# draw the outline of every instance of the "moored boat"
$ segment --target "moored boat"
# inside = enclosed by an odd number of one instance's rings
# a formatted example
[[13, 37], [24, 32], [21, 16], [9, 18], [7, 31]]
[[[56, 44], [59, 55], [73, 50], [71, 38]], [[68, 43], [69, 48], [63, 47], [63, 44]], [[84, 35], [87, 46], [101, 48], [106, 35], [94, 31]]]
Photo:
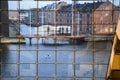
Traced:
[[[71, 32], [70, 27], [71, 26], [51, 26], [47, 25], [49, 26], [41, 26], [43, 27], [42, 30], [44, 36], [46, 36], [46, 38], [43, 38], [42, 43], [42, 44], [51, 45], [56, 45], [54, 44], [58, 45], [69, 44], [70, 41], [69, 38], [65, 37], [67, 36], [70, 36], [71, 35], [70, 30]], [[47, 36], [48, 36], [48, 37], [47, 38]]]

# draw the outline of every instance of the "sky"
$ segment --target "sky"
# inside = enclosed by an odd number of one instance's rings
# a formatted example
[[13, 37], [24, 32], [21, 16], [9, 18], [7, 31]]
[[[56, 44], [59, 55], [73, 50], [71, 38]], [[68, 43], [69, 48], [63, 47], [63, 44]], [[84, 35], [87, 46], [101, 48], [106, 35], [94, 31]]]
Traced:
[[[20, 1], [20, 3], [19, 3], [19, 1], [16, 0], [16, 1], [9, 1], [8, 4], [9, 5], [9, 10], [16, 10], [19, 9], [19, 7], [20, 7], [20, 9], [30, 9], [30, 8], [37, 8], [37, 1], [34, 1], [34, 0], [22, 0], [22, 1]], [[57, 1], [41, 1], [39, 0], [39, 2], [38, 2], [38, 6], [40, 8], [48, 4], [51, 4]], [[95, 1], [95, 0], [89, 0], [87, 1], [87, 0], [80, 0], [78, 1], [79, 3], [84, 3], [84, 2], [87, 2], [88, 3], [88, 2], [90, 3], [91, 2]], [[114, 2], [115, 5], [117, 5], [117, 6], [120, 5], [120, 0], [110, 0], [111, 2]], [[71, 0], [60, 0], [61, 1], [67, 2], [69, 4], [73, 2]], [[20, 6], [18, 6], [20, 4]], [[96, 1], [97, 1], [97, 0]], [[101, 0], [100, 0], [101, 1]], [[104, 1], [104, 0], [103, 1]]]

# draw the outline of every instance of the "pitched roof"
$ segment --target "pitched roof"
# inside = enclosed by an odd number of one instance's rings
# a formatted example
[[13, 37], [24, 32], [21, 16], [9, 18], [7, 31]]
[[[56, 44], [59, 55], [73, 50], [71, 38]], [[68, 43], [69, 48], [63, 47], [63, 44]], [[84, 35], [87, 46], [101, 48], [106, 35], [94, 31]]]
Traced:
[[97, 2], [95, 3], [87, 3], [82, 9], [82, 10], [87, 11], [92, 11], [93, 9], [97, 9], [100, 5], [104, 3], [105, 2]]
[[43, 10], [53, 10], [59, 5], [63, 3], [66, 3], [64, 2], [57, 2], [59, 3], [55, 3], [49, 4], [41, 8]]
[[[105, 2], [97, 2], [95, 3], [88, 3], [80, 4], [76, 4], [76, 9], [80, 11], [92, 11], [92, 9], [97, 8], [103, 3]], [[68, 4], [67, 6], [60, 6], [62, 7], [58, 10], [72, 10], [72, 6], [73, 8], [72, 4]]]

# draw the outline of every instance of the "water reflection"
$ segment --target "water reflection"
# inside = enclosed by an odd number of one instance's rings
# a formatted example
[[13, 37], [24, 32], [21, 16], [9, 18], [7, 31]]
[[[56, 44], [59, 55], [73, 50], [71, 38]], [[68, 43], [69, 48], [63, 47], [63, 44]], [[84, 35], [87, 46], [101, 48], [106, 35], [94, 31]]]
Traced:
[[[75, 71], [76, 75], [76, 80], [91, 80], [93, 76], [93, 75], [97, 78], [103, 78], [103, 80], [107, 71], [107, 68], [110, 55], [110, 49], [112, 45], [110, 41], [106, 41], [102, 42], [95, 42], [95, 49], [94, 56], [93, 55], [93, 43], [91, 42], [85, 42], [80, 45], [75, 45], [77, 46], [71, 45], [54, 46], [40, 45], [32, 45], [32, 46], [24, 44], [16, 45], [18, 44], [1, 45], [1, 46], [3, 49], [0, 56], [1, 57], [0, 59], [2, 63], [1, 66], [0, 64], [1, 70], [2, 80], [12, 80], [16, 79], [17, 80], [16, 78], [11, 78], [18, 76], [19, 73], [20, 77], [21, 75], [20, 80], [30, 79], [31, 80], [35, 80], [37, 79], [33, 77], [37, 77], [37, 73], [39, 77], [44, 77], [42, 78], [38, 78], [40, 79], [39, 80], [43, 79], [53, 80], [54, 76], [57, 75], [59, 80], [73, 80], [74, 74]], [[93, 62], [94, 64], [95, 62], [94, 69], [93, 68]], [[3, 78], [5, 77], [12, 77], [10, 78]], [[93, 74], [93, 70], [94, 71], [95, 74]], [[47, 78], [47, 77], [51, 77], [52, 78]], [[63, 78], [62, 77], [66, 77], [67, 78]], [[93, 57], [94, 58], [94, 62], [93, 59]], [[75, 64], [76, 66], [76, 67], [74, 66]], [[105, 45], [104, 47], [102, 46]], [[85, 78], [88, 77], [90, 78]], [[18, 64], [19, 63], [21, 64]], [[71, 77], [73, 78], [70, 78]]]

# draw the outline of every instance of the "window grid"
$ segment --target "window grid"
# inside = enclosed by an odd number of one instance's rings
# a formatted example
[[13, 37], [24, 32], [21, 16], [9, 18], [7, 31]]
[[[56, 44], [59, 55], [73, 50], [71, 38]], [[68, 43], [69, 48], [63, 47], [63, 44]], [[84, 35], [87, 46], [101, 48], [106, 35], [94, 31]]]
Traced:
[[[108, 53], [109, 52], [108, 56], [110, 56], [110, 52], [111, 48], [106, 49], [100, 48], [101, 49], [96, 49], [97, 44], [96, 43], [95, 41], [91, 42], [92, 44], [92, 49], [89, 49], [89, 47], [85, 50], [81, 50], [77, 49], [76, 40], [76, 39], [74, 36], [72, 47], [72, 51], [71, 48], [67, 50], [65, 49], [66, 50], [59, 49], [60, 47], [55, 44], [54, 48], [52, 47], [54, 49], [47, 50], [47, 48], [44, 50], [42, 50], [40, 49], [41, 45], [39, 43], [39, 38], [35, 37], [37, 38], [37, 43], [34, 47], [36, 48], [31, 50], [31, 49], [33, 45], [29, 46], [29, 48], [28, 50], [24, 49], [22, 49], [22, 45], [20, 44], [16, 47], [17, 48], [13, 50], [11, 49], [6, 51], [0, 50], [1, 51], [0, 54], [4, 55], [5, 54], [9, 54], [6, 52], [17, 52], [12, 54], [17, 54], [18, 57], [16, 62], [7, 62], [9, 63], [3, 62], [2, 57], [4, 57], [0, 55], [0, 72], [0, 79], [6, 80], [7, 78], [11, 80], [24, 80], [24, 78], [34, 80], [43, 80], [48, 78], [48, 80], [62, 80], [66, 79], [71, 80], [77, 80], [81, 79], [86, 80], [90, 79], [92, 80], [96, 80], [100, 79], [101, 80], [105, 80], [105, 76], [107, 75], [102, 75], [102, 71], [101, 73], [97, 73], [97, 71], [95, 70], [99, 70], [100, 66], [106, 66], [108, 65], [108, 61], [103, 63], [97, 62], [96, 61], [96, 56], [94, 56], [98, 54], [95, 54], [101, 50], [102, 50]], [[83, 52], [79, 53], [79, 51], [89, 52], [91, 53], [92, 58], [92, 62], [88, 63], [81, 62], [77, 62], [77, 55], [79, 54], [83, 54], [81, 53]], [[46, 54], [44, 53], [40, 53], [38, 52], [43, 52], [41, 51], [46, 52], [53, 52], [51, 53], [52, 55], [54, 51], [54, 58], [55, 58], [53, 62], [43, 62], [39, 61], [39, 55], [42, 54]], [[64, 54], [67, 52], [69, 52], [66, 54], [70, 54], [71, 51], [73, 55], [73, 61], [71, 62], [58, 62], [59, 60], [58, 58], [60, 54], [59, 52], [64, 52]], [[59, 71], [58, 68], [63, 69], [64, 69], [64, 65], [71, 66], [72, 66], [73, 70], [72, 76], [67, 75], [65, 76], [60, 76], [62, 73], [57, 72]], [[77, 73], [77, 68], [83, 68], [84, 71], [84, 66], [86, 66], [87, 65], [92, 68], [90, 70], [91, 71], [91, 75], [85, 76], [84, 77], [82, 73], [82, 75]], [[25, 63], [21, 61], [22, 57], [21, 55], [26, 54], [31, 54], [31, 52], [35, 52], [32, 54], [36, 55], [36, 57], [32, 59], [35, 59], [35, 61], [33, 62], [26, 61]], [[2, 67], [6, 65], [11, 65], [13, 70], [11, 71], [14, 71], [13, 67], [17, 66], [16, 67], [16, 71], [13, 75], [7, 76], [3, 74], [5, 73], [1, 73], [6, 69], [4, 67]], [[46, 70], [48, 67], [48, 64], [51, 69], [54, 65], [54, 69], [50, 72], [54, 71], [54, 75], [50, 76], [40, 76], [43, 75], [47, 71], [40, 72], [43, 71], [38, 69], [43, 69], [38, 67], [47, 67]], [[30, 76], [31, 75], [24, 75], [24, 71], [20, 71], [23, 69], [21, 69], [22, 67], [26, 69], [28, 69], [28, 67], [27, 65], [31, 65], [36, 69], [32, 71], [34, 72], [34, 74]], [[18, 19], [19, 28], [20, 30], [20, 24], [21, 26], [20, 19], [20, 11], [19, 13], [20, 7], [20, 1], [18, 1], [19, 6], [18, 4], [19, 9], [17, 10], [19, 15], [19, 21]], [[36, 23], [37, 29], [37, 34], [39, 34], [39, 29], [38, 24], [37, 25]], [[37, 1], [37, 9], [39, 8], [39, 1]], [[19, 43], [21, 38], [24, 38], [20, 36], [16, 37], [19, 38]], [[39, 16], [39, 11], [37, 10], [37, 17]], [[94, 35], [95, 33], [93, 32], [93, 40], [95, 36]], [[74, 15], [74, 21], [76, 21], [75, 18], [76, 15]], [[30, 53], [23, 53], [21, 52], [26, 52], [28, 51]], [[49, 58], [49, 53], [47, 54], [47, 58]], [[57, 26], [57, 23], [54, 23], [55, 26]], [[4, 47], [5, 46], [1, 44], [0, 46]], [[92, 18], [93, 20], [91, 21], [94, 21], [94, 18]], [[61, 64], [63, 67], [63, 68], [60, 66]], [[5, 74], [8, 72], [6, 70]], [[76, 10], [73, 12], [76, 13]], [[38, 23], [38, 19], [37, 18], [37, 23]], [[57, 12], [55, 9], [55, 13]], [[81, 24], [79, 25], [83, 25], [85, 24]], [[22, 65], [26, 65], [26, 66], [22, 66]], [[72, 24], [75, 25], [76, 27], [76, 24]], [[10, 72], [8, 75], [11, 74]], [[93, 16], [95, 15], [93, 14], [92, 14]], [[92, 23], [93, 25], [95, 24], [93, 23]], [[31, 66], [29, 66], [30, 69]], [[96, 69], [97, 67], [99, 69]], [[109, 40], [108, 43], [109, 45]], [[57, 2], [56, 0], [55, 2]], [[5, 22], [4, 24], [6, 24]], [[62, 56], [61, 58], [63, 58]], [[47, 66], [45, 66], [46, 64]], [[62, 70], [64, 71], [66, 70]], [[80, 71], [82, 71], [81, 69]], [[89, 70], [87, 71], [89, 72]], [[22, 72], [23, 74], [21, 74]], [[55, 36], [56, 38], [56, 35]], [[61, 54], [62, 55], [63, 53]], [[79, 57], [78, 58], [79, 60]]]

